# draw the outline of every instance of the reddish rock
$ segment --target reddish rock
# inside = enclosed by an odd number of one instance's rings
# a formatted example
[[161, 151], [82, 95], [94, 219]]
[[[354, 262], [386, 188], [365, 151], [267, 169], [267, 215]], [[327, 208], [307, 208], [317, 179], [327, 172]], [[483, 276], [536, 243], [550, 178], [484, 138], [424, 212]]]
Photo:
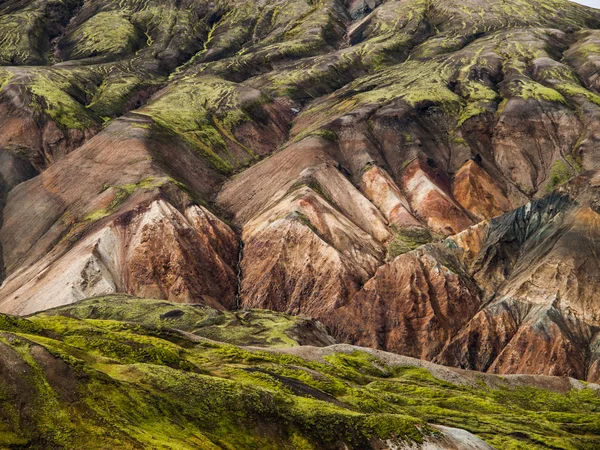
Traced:
[[410, 205], [398, 186], [394, 182], [390, 176], [381, 168], [374, 166], [364, 173], [361, 180], [361, 189], [369, 200], [384, 214], [390, 224], [395, 225], [398, 229], [411, 228], [425, 228], [412, 214]]
[[383, 249], [374, 239], [352, 223], [312, 190], [305, 187], [289, 195], [281, 203], [249, 222], [244, 228], [243, 236], [244, 244], [242, 266], [242, 304], [246, 307], [255, 307], [310, 315], [317, 318], [328, 317], [334, 309], [344, 304], [372, 275], [383, 257]]
[[125, 224], [122, 233], [131, 236], [130, 240], [124, 243], [125, 261], [123, 291], [145, 298], [164, 298], [171, 301], [206, 304], [218, 308], [232, 308], [236, 305], [238, 244], [236, 237], [232, 230], [205, 209], [198, 206], [192, 206], [186, 209], [185, 216], [167, 203], [159, 201], [151, 204], [148, 210], [138, 217], [131, 219], [127, 218], [129, 223]]
[[439, 260], [438, 252], [435, 248], [429, 246], [400, 256], [392, 262], [380, 268], [377, 272], [352, 299], [349, 304], [339, 309], [332, 318], [322, 319], [334, 329], [339, 340], [347, 340], [360, 345], [373, 347], [428, 360], [433, 359], [443, 347], [479, 309], [480, 301], [477, 288], [462, 276], [456, 273], [453, 265], [459, 266], [455, 260], [445, 265]]
[[512, 209], [511, 204], [501, 189], [491, 176], [486, 173], [475, 161], [470, 160], [462, 167], [456, 175], [452, 187], [452, 193], [457, 202], [466, 210], [479, 220], [483, 220], [498, 216]]
[[166, 201], [159, 198], [145, 206], [136, 207], [111, 220], [63, 253], [53, 251], [32, 265], [15, 272], [2, 284], [3, 297], [0, 303], [0, 311], [15, 314], [27, 314], [49, 308], [72, 303], [85, 298], [119, 292], [128, 293], [142, 297], [162, 298], [177, 302], [200, 303], [221, 309], [236, 305], [238, 241], [232, 230], [207, 210], [199, 206], [188, 206], [183, 214]]
[[454, 200], [449, 193], [448, 180], [444, 179], [444, 175], [437, 173], [419, 160], [415, 160], [404, 171], [402, 177], [402, 185], [406, 192], [412, 208], [418, 217], [423, 219], [428, 226], [435, 232], [447, 235], [455, 234], [469, 227], [473, 222], [464, 211]]

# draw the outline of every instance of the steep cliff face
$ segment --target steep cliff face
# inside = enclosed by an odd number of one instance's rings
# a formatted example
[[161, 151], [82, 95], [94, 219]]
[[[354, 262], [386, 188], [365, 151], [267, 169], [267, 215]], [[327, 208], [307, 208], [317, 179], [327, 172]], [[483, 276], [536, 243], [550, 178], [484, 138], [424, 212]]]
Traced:
[[598, 247], [600, 227], [600, 215], [590, 207], [598, 202], [598, 191], [579, 192], [578, 201], [570, 200], [567, 194], [556, 194], [528, 204], [508, 214], [480, 224], [446, 240], [441, 244], [430, 244], [403, 255], [378, 270], [376, 274], [347, 305], [337, 310], [331, 323], [340, 338], [450, 365], [498, 373], [521, 373], [566, 374], [593, 381], [599, 378], [597, 340], [600, 329], [598, 319]]
[[322, 319], [339, 339], [471, 369], [501, 373], [568, 375], [592, 381], [600, 380], [599, 218], [600, 116], [600, 12], [565, 0], [321, 1], [96, 1], [14, 0], [0, 4], [0, 277], [0, 312], [27, 314], [97, 295], [124, 293], [206, 305], [217, 309], [264, 308]]

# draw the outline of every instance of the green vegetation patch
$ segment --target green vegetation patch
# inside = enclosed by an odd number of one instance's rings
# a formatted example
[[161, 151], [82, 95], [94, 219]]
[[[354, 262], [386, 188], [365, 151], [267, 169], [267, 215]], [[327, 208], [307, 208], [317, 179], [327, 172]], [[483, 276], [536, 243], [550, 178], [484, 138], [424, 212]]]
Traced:
[[560, 92], [530, 80], [519, 79], [514, 82], [511, 85], [512, 92], [515, 96], [520, 97], [526, 100], [534, 99], [565, 104], [567, 103], [564, 97]]
[[432, 241], [433, 238], [427, 229], [405, 229], [399, 230], [396, 226], [392, 226], [394, 232], [392, 240], [388, 244], [388, 259], [391, 260], [396, 258], [396, 257], [413, 250]]
[[85, 319], [107, 320], [129, 322], [159, 329], [175, 328], [204, 337], [231, 344], [276, 347], [288, 347], [299, 345], [293, 336], [302, 335], [297, 328], [304, 324], [304, 319], [265, 310], [255, 310], [235, 312], [226, 312], [199, 305], [179, 305], [151, 300], [144, 300], [126, 296], [113, 296], [106, 298], [91, 299], [51, 311], [45, 314]]
[[4, 87], [13, 77], [14, 76], [12, 72], [8, 70], [4, 69], [0, 67], [0, 92]]
[[13, 14], [4, 15], [0, 16], [0, 64], [7, 65], [41, 64], [43, 60], [39, 52], [40, 43], [43, 34], [42, 13], [32, 8], [28, 8]]
[[323, 137], [322, 138], [332, 142], [336, 142], [338, 141], [338, 137], [337, 133], [334, 132], [326, 129], [321, 129], [312, 133], [311, 135], [319, 137]]
[[[74, 81], [59, 72], [41, 71], [33, 75], [25, 82], [21, 82], [32, 94], [32, 100], [30, 106], [34, 109], [43, 113], [53, 120], [59, 126], [66, 130], [73, 129], [77, 129], [82, 130], [94, 127], [97, 123], [98, 119], [86, 109], [84, 105], [68, 92], [80, 91], [81, 92], [85, 89], [79, 85], [78, 79]], [[77, 72], [72, 75], [77, 76]]]
[[[252, 113], [253, 108], [267, 102], [267, 98], [256, 98], [255, 94], [234, 83], [210, 76], [185, 78], [176, 82], [147, 107], [141, 109], [137, 112], [152, 117], [156, 124], [178, 136], [189, 144], [218, 170], [224, 173], [230, 173], [234, 168], [246, 163], [237, 158], [230, 149], [230, 145], [235, 145], [247, 153], [249, 159], [254, 159], [255, 155], [252, 150], [237, 139], [234, 134], [235, 128], [242, 124], [253, 120]], [[247, 100], [244, 95], [253, 97]]]
[[578, 159], [568, 154], [564, 159], [559, 159], [555, 161], [551, 168], [548, 182], [546, 186], [546, 191], [551, 192], [560, 186], [566, 183], [574, 176], [575, 176], [583, 170], [581, 163]]
[[[600, 395], [589, 388], [562, 393], [534, 388], [489, 387], [483, 382], [459, 385], [433, 377], [426, 369], [387, 364], [369, 352], [318, 350], [324, 356], [307, 359], [288, 354], [247, 348], [190, 337], [177, 329], [194, 331], [222, 326], [237, 340], [251, 338], [250, 331], [236, 331], [254, 323], [283, 324], [294, 318], [271, 312], [222, 313], [202, 307], [118, 296], [89, 300], [22, 319], [0, 316], [0, 344], [12, 349], [16, 364], [22, 364], [26, 371], [18, 388], [0, 374], [0, 412], [14, 411], [20, 396], [29, 395], [29, 402], [37, 406], [0, 423], [0, 445], [6, 446], [25, 441], [30, 448], [57, 446], [68, 448], [105, 448], [107, 444], [118, 448], [155, 448], [316, 449], [346, 447], [350, 449], [370, 448], [383, 440], [399, 443], [421, 442], [436, 432], [426, 424], [438, 424], [466, 429], [498, 448], [565, 449], [594, 449], [600, 442]], [[264, 345], [281, 345], [277, 339]], [[252, 318], [244, 318], [243, 314], [258, 314]], [[51, 358], [41, 356], [42, 348]]]
[[[131, 72], [116, 71], [107, 76], [94, 95], [87, 107], [96, 114], [101, 117], [115, 117], [125, 112], [127, 103], [142, 89], [156, 89], [163, 80], [159, 77], [156, 78]], [[132, 103], [128, 109], [132, 109], [139, 105]]]
[[61, 45], [67, 48], [68, 59], [79, 59], [91, 57], [109, 55], [115, 57], [126, 55], [134, 52], [140, 41], [140, 33], [130, 21], [126, 13], [118, 11], [111, 11], [98, 13], [85, 22], [71, 33], [67, 35]]
[[138, 182], [115, 186], [105, 186], [105, 188], [114, 190], [114, 194], [113, 199], [108, 208], [100, 210], [93, 211], [89, 213], [83, 218], [83, 222], [95, 222], [116, 212], [121, 205], [135, 192], [139, 190], [152, 190], [172, 181], [168, 178], [160, 178], [148, 177]]
[[[0, 348], [20, 372], [19, 384], [0, 373], [0, 417], [0, 446], [24, 443], [30, 448], [60, 447], [65, 448], [140, 448], [331, 449], [343, 446], [350, 449], [378, 448], [382, 439], [398, 445], [435, 437], [435, 431], [427, 425], [432, 423], [466, 429], [500, 449], [595, 449], [600, 443], [600, 394], [588, 388], [561, 393], [534, 388], [489, 387], [483, 382], [459, 385], [433, 377], [426, 369], [387, 364], [370, 352], [357, 350], [342, 352], [316, 348], [314, 358], [307, 359], [273, 350], [265, 351], [196, 338], [176, 329], [194, 331], [222, 326], [237, 340], [248, 339], [251, 331], [238, 331], [256, 322], [273, 329], [294, 319], [273, 312], [222, 313], [202, 307], [116, 296], [88, 300], [19, 320], [0, 315]], [[15, 414], [24, 397], [32, 407]], [[277, 338], [264, 345], [281, 345]]]
[[471, 81], [466, 81], [468, 82], [461, 83], [457, 89], [460, 92], [461, 96], [467, 100], [467, 102], [460, 115], [458, 122], [458, 126], [460, 126], [469, 119], [494, 110], [494, 106], [499, 99], [499, 94], [488, 86], [484, 84]]

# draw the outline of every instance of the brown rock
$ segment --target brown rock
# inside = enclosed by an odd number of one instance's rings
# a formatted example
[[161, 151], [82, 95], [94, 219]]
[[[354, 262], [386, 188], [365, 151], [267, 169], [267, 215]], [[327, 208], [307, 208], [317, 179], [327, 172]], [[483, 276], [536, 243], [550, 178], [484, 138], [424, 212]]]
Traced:
[[472, 225], [472, 221], [459, 205], [453, 199], [449, 193], [448, 180], [419, 160], [414, 160], [405, 170], [402, 176], [402, 183], [412, 207], [418, 217], [423, 219], [430, 228], [435, 232], [446, 235], [456, 234]]
[[395, 225], [398, 229], [411, 228], [424, 228], [422, 224], [412, 215], [409, 203], [398, 187], [387, 173], [381, 168], [374, 166], [364, 173], [361, 180], [361, 189], [369, 200], [382, 212], [387, 219], [389, 223]]
[[2, 288], [3, 295], [0, 310], [13, 314], [28, 314], [41, 310], [72, 303], [85, 298], [119, 292], [130, 293], [141, 297], [162, 298], [178, 302], [202, 303], [220, 309], [233, 307], [236, 301], [238, 242], [232, 230], [207, 210], [199, 206], [187, 207], [184, 215], [165, 200], [157, 199], [149, 204], [124, 212], [83, 239], [66, 252], [52, 251], [34, 264], [17, 271], [7, 278]]
[[305, 187], [292, 193], [276, 206], [251, 221], [244, 227], [243, 238], [245, 243], [242, 262], [242, 304], [246, 307], [255, 307], [311, 315], [317, 318], [326, 317], [336, 308], [344, 304], [374, 272], [383, 257], [383, 249], [372, 237], [357, 227], [312, 190]]
[[512, 209], [509, 201], [495, 181], [474, 161], [470, 160], [459, 170], [453, 182], [452, 191], [453, 196], [461, 206], [479, 220], [483, 220], [498, 216]]
[[323, 318], [336, 332], [337, 339], [429, 360], [433, 359], [445, 345], [477, 311], [480, 305], [477, 288], [462, 275], [456, 274], [453, 265], [459, 267], [457, 261], [451, 261], [446, 267], [440, 260], [440, 252], [433, 247], [427, 246], [416, 251], [399, 256], [392, 262], [380, 268], [377, 272], [352, 299], [349, 304], [337, 310], [333, 319]]
[[493, 147], [495, 162], [505, 176], [523, 192], [529, 195], [536, 194], [550, 177], [552, 165], [561, 155], [561, 151], [568, 153], [575, 145], [581, 133], [581, 124], [578, 120], [576, 114], [568, 109], [550, 102], [514, 98], [508, 100], [502, 111], [493, 135]]
[[185, 216], [166, 202], [160, 201], [151, 204], [148, 210], [138, 217], [131, 219], [127, 217], [127, 223], [121, 233], [132, 236], [124, 245], [125, 255], [124, 282], [123, 291], [145, 298], [162, 298], [172, 301], [195, 303], [203, 303], [216, 308], [230, 308], [235, 306], [236, 298], [238, 244], [237, 239], [232, 230], [205, 209], [198, 206], [192, 206], [186, 209]]

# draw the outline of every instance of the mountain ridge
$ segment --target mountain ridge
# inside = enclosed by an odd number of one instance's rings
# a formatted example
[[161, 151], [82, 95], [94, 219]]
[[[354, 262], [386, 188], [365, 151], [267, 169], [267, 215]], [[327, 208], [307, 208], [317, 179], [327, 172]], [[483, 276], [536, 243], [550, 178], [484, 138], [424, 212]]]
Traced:
[[13, 0], [0, 5], [0, 114], [2, 285], [0, 289], [0, 312], [25, 315], [100, 295], [119, 293], [186, 303], [202, 303], [217, 309], [260, 308], [309, 315], [325, 323], [338, 339], [460, 367], [498, 373], [566, 375], [592, 382], [600, 381], [600, 324], [598, 316], [598, 145], [600, 133], [600, 12], [564, 0], [374, 1], [260, 2], [146, 1], [98, 2]]

